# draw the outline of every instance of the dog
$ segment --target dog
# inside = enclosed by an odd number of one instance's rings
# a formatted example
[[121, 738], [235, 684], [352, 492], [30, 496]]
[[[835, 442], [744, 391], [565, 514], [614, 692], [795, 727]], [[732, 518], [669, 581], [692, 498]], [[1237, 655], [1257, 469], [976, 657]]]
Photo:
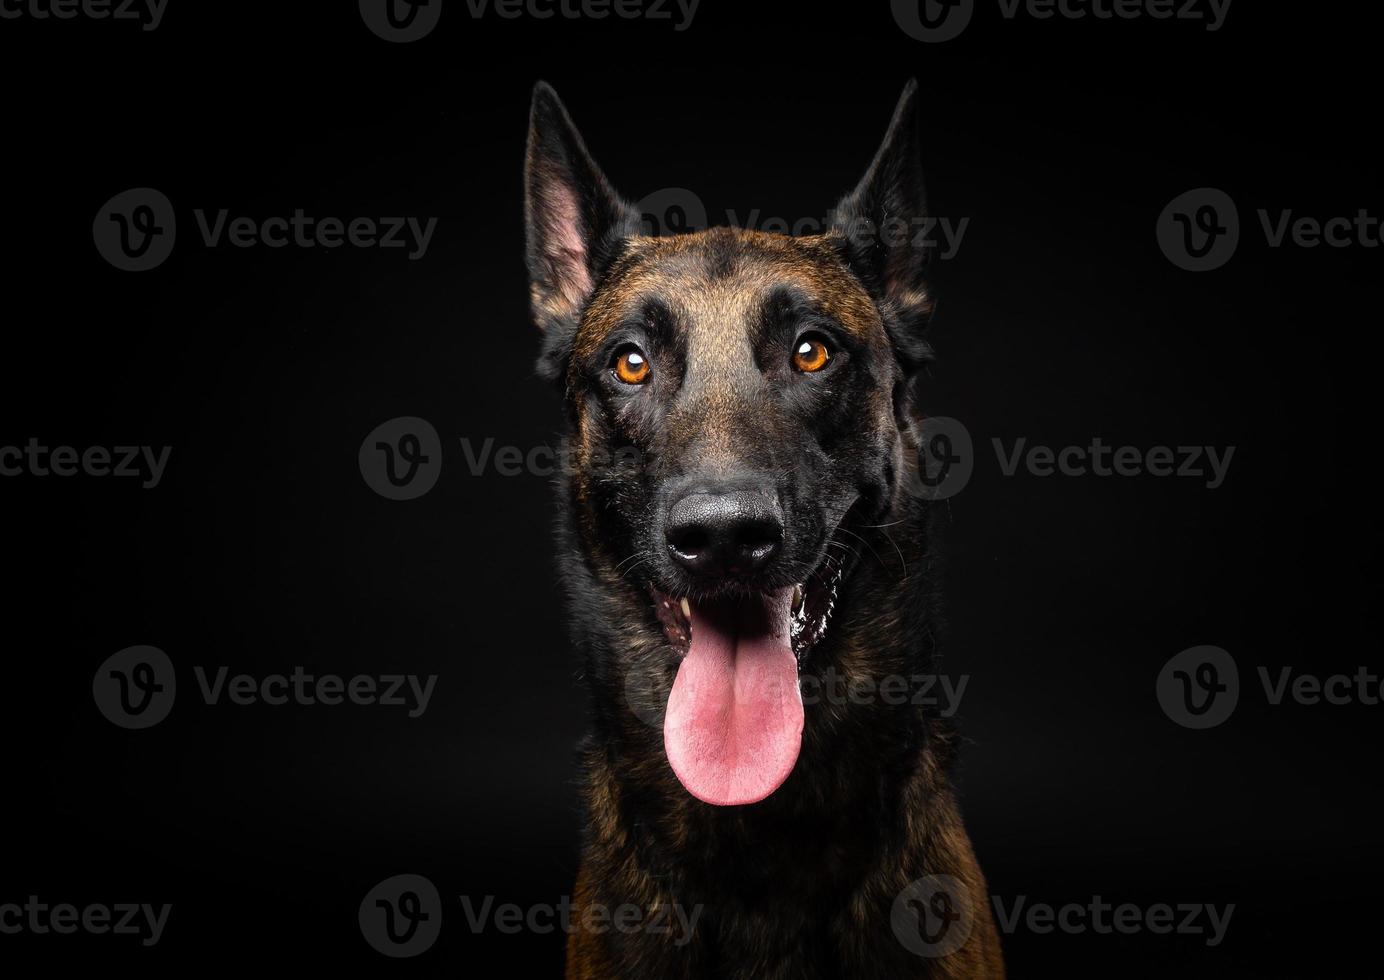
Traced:
[[883, 678], [914, 678], [930, 672], [937, 629], [930, 501], [920, 489], [918, 382], [933, 353], [924, 334], [933, 309], [924, 247], [911, 231], [925, 215], [917, 84], [909, 82], [874, 160], [821, 235], [789, 236], [723, 227], [670, 235], [646, 234], [640, 213], [612, 189], [553, 89], [540, 81], [533, 94], [525, 171], [526, 248], [533, 315], [542, 335], [537, 372], [562, 392], [570, 461], [559, 481], [558, 549], [572, 632], [591, 699], [592, 729], [580, 749], [586, 822], [566, 957], [570, 980], [1002, 977], [1002, 957], [985, 887], [950, 781], [956, 739], [944, 720], [905, 697], [804, 698], [807, 682], [866, 692]]

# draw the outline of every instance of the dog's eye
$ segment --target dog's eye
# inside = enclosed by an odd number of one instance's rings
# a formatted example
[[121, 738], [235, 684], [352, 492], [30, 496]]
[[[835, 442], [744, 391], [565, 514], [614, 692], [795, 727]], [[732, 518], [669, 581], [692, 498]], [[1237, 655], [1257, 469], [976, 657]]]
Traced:
[[820, 371], [826, 367], [832, 358], [832, 351], [825, 339], [819, 335], [807, 334], [798, 340], [792, 360], [795, 370], [804, 373], [812, 373]]
[[613, 367], [614, 373], [618, 380], [626, 384], [637, 385], [645, 383], [649, 378], [651, 370], [648, 360], [642, 351], [632, 345], [627, 345], [619, 350], [616, 355]]

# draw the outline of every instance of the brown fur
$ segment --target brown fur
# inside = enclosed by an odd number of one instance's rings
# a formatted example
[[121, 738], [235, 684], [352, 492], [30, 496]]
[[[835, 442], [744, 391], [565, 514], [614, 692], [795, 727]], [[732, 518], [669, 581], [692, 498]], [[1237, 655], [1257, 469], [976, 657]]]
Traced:
[[[823, 701], [808, 707], [798, 763], [781, 787], [756, 805], [716, 807], [698, 801], [675, 779], [664, 753], [660, 718], [679, 663], [654, 614], [650, 588], [670, 589], [658, 532], [670, 486], [737, 475], [778, 487], [795, 562], [810, 573], [834, 553], [844, 572], [827, 635], [799, 656], [800, 677], [820, 679], [830, 670], [845, 682], [932, 673], [937, 624], [931, 508], [907, 487], [917, 465], [915, 380], [929, 349], [920, 335], [932, 305], [916, 247], [855, 240], [839, 229], [804, 239], [724, 228], [665, 238], [640, 238], [633, 212], [612, 192], [550, 89], [536, 91], [526, 182], [534, 313], [544, 332], [543, 372], [562, 385], [575, 465], [565, 481], [559, 548], [585, 678], [593, 697], [593, 733], [581, 750], [586, 828], [566, 967], [570, 980], [805, 980], [1003, 977], [1003, 962], [984, 882], [950, 784], [955, 739], [946, 721], [920, 705]], [[841, 209], [857, 221], [923, 213], [916, 164], [916, 88], [907, 89], [876, 161]], [[956, 880], [971, 929], [962, 945], [946, 955], [921, 956], [902, 942], [892, 915], [919, 879], [941, 874]], [[842, 334], [839, 369], [810, 381], [792, 375], [784, 331], [799, 322]], [[637, 392], [611, 382], [608, 351], [634, 330], [654, 364], [652, 380]], [[615, 932], [600, 919], [621, 907], [699, 916], [690, 930]], [[637, 470], [622, 473], [598, 462], [619, 446], [639, 449]]]

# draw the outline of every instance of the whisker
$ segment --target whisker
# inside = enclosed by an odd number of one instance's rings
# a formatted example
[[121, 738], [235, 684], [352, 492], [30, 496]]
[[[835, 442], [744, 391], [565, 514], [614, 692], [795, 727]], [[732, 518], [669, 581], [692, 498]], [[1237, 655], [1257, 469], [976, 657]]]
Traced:
[[895, 550], [899, 558], [903, 572], [905, 582], [908, 578], [908, 572], [907, 561], [901, 549], [891, 536], [884, 532], [882, 532], [884, 536]]
[[623, 567], [629, 562], [641, 556], [647, 558], [651, 556], [645, 554], [644, 549], [636, 550], [636, 551], [625, 559], [622, 560], [616, 565], [614, 570], [618, 572]]
[[[861, 541], [872, 553], [882, 566], [885, 564], [882, 558], [869, 542], [862, 536], [841, 525], [838, 529]], [[886, 539], [890, 541], [898, 554], [901, 565], [904, 581], [908, 578], [907, 564], [901, 551], [891, 537], [885, 534]]]
[[[845, 554], [857, 559], [861, 558], [858, 550], [854, 549], [842, 542], [832, 539], [827, 542], [827, 547], [836, 547], [842, 550]], [[845, 559], [831, 554], [824, 556], [825, 560], [832, 560], [836, 562], [839, 569], [844, 563]]]

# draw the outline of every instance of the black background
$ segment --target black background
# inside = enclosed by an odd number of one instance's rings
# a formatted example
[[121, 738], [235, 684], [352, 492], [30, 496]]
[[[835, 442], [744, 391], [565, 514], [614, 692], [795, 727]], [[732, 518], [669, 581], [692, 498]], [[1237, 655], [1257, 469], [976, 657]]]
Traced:
[[[0, 89], [4, 94], [4, 344], [0, 444], [173, 446], [160, 486], [95, 477], [1, 478], [6, 622], [0, 901], [172, 903], [166, 934], [152, 950], [125, 936], [0, 936], [0, 962], [103, 963], [168, 976], [274, 964], [430, 975], [491, 975], [482, 954], [534, 975], [560, 976], [563, 936], [469, 931], [458, 898], [553, 904], [572, 889], [579, 831], [573, 751], [585, 710], [553, 580], [550, 486], [541, 477], [468, 474], [457, 440], [529, 447], [556, 439], [559, 399], [531, 374], [536, 345], [522, 263], [521, 164], [530, 86], [540, 77], [555, 84], [615, 184], [634, 199], [663, 187], [693, 188], [713, 213], [820, 216], [862, 173], [907, 77], [923, 83], [929, 192], [935, 213], [971, 222], [958, 256], [938, 266], [937, 365], [924, 390], [928, 412], [965, 420], [980, 452], [970, 486], [946, 505], [947, 672], [971, 677], [962, 709], [964, 814], [994, 895], [1040, 902], [1235, 903], [1225, 942], [1210, 949], [1199, 936], [1014, 934], [1004, 938], [1012, 974], [1334, 976], [1351, 953], [1373, 950], [1379, 906], [1377, 706], [1267, 705], [1254, 667], [1343, 674], [1380, 661], [1372, 623], [1378, 600], [1376, 249], [1267, 248], [1255, 209], [1323, 217], [1384, 212], [1376, 161], [1377, 37], [1356, 9], [1235, 3], [1220, 32], [1183, 22], [1004, 19], [984, 1], [962, 38], [924, 45], [898, 29], [887, 4], [704, 3], [686, 32], [667, 22], [473, 19], [455, 2], [425, 40], [392, 46], [365, 30], [354, 5], [172, 3], [156, 32], [121, 22], [0, 20]], [[193, 664], [248, 672], [437, 673], [437, 693], [421, 719], [387, 707], [207, 706], [194, 695]], [[415, 263], [398, 250], [202, 247], [192, 209], [250, 215], [437, 216], [431, 249]], [[1098, 436], [1110, 445], [1236, 446], [1227, 480], [1002, 476], [989, 440], [1083, 446]], [[362, 941], [355, 909], [376, 881], [405, 871], [429, 876], [447, 900], [441, 941], [417, 960], [386, 961]], [[90, 678], [105, 657], [135, 643], [167, 650], [184, 686], [170, 718], [148, 732], [117, 729], [94, 709]], [[138, 275], [115, 270], [92, 247], [92, 218], [112, 194], [144, 185], [166, 193], [179, 213], [179, 243], [164, 266]], [[1207, 733], [1174, 726], [1153, 696], [1159, 667], [1180, 649], [1221, 645], [1237, 659], [1246, 690], [1232, 719]], [[375, 425], [404, 414], [429, 419], [447, 447], [440, 483], [415, 502], [386, 501], [361, 480], [356, 450]], [[1204, 185], [1224, 189], [1240, 206], [1242, 245], [1222, 270], [1184, 273], [1158, 251], [1154, 221], [1173, 196]]]

